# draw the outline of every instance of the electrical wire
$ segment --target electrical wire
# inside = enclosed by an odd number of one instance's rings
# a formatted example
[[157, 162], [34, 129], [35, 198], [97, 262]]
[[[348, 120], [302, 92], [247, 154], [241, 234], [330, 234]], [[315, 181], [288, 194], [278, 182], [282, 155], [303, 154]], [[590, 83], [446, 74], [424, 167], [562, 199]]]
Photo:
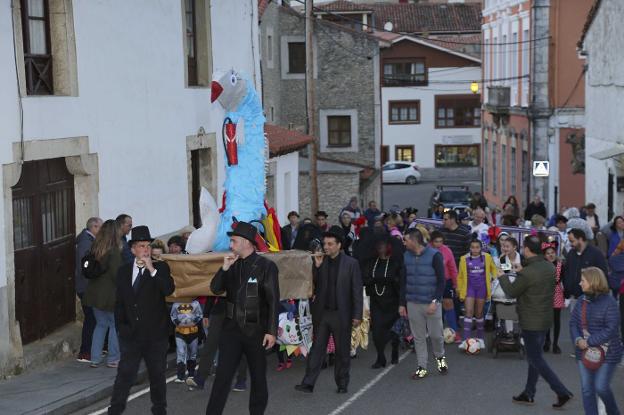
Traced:
[[[442, 40], [447, 43], [465, 45], [473, 45], [482, 46], [486, 45], [493, 46], [497, 46], [514, 45], [528, 43], [535, 43], [539, 41], [552, 39], [550, 35], [545, 37], [514, 42], [499, 42], [495, 43], [473, 42], [465, 42], [450, 40]], [[367, 27], [382, 32], [391, 33], [403, 36], [410, 36], [427, 40], [431, 40], [431, 38], [417, 33], [420, 32], [402, 32], [390, 30], [384, 28], [380, 28], [371, 24], [366, 24]], [[341, 20], [353, 22], [361, 26], [365, 26], [360, 20], [353, 19], [341, 14], [326, 10], [313, 6], [313, 9], [321, 13], [327, 14], [332, 16], [337, 17]], [[449, 35], [455, 34], [456, 35], [465, 34], [467, 33], [455, 32], [448, 32]], [[305, 0], [292, 0], [298, 3], [305, 5]]]
[[[11, 20], [13, 40], [13, 45], [14, 65], [16, 73], [16, 82], [18, 98], [19, 119], [20, 125], [19, 127], [20, 131], [20, 164], [23, 164], [25, 160], [24, 127], [24, 115], [23, 104], [22, 99], [23, 99], [20, 87], [20, 73], [18, 67], [18, 63], [16, 41], [14, 14], [13, 9], [11, 15]], [[13, 4], [12, 9], [16, 8]]]

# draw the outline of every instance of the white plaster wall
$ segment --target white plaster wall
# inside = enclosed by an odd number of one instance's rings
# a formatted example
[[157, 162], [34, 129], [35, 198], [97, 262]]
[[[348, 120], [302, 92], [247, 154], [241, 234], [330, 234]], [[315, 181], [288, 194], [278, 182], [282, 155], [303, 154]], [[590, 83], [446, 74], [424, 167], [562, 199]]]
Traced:
[[[624, 144], [624, 108], [621, 104], [624, 100], [624, 76], [621, 69], [623, 60], [621, 53], [613, 53], [624, 41], [624, 29], [620, 23], [624, 17], [624, 6], [620, 0], [604, 0], [585, 39], [584, 48], [587, 54], [588, 71], [586, 77], [586, 199], [596, 201], [598, 215], [602, 218], [607, 218], [608, 175], [610, 170], [617, 176], [624, 175], [620, 158], [604, 160], [595, 159], [592, 154]], [[623, 213], [624, 193], [615, 192], [614, 211], [616, 215]]]
[[[287, 214], [291, 211], [298, 211], [299, 201], [299, 187], [298, 183], [299, 177], [299, 164], [298, 166], [299, 155], [298, 151], [270, 159], [276, 162], [275, 179], [275, 208], [278, 219], [282, 226], [288, 224]], [[288, 172], [290, 178], [288, 183], [286, 177]]]
[[[435, 128], [435, 95], [446, 95], [471, 94], [468, 83], [438, 83], [442, 81], [473, 80], [477, 81], [481, 79], [481, 66], [474, 67], [452, 68], [435, 68], [429, 69], [429, 81], [435, 81], [424, 87], [382, 87], [382, 116], [383, 144], [389, 146], [389, 159], [394, 160], [396, 145], [415, 145], [415, 161], [419, 167], [428, 168], [435, 167], [434, 149], [436, 144], [452, 145], [481, 144], [481, 128]], [[420, 100], [420, 124], [394, 125], [389, 125], [389, 101], [395, 100]]]

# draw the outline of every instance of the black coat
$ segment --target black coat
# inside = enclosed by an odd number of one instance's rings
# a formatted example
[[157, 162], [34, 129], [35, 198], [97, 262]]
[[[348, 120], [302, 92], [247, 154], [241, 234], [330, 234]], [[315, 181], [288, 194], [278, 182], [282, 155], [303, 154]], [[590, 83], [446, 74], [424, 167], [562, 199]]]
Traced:
[[[260, 328], [263, 334], [277, 335], [278, 313], [280, 296], [279, 289], [278, 270], [276, 264], [264, 257], [254, 253], [243, 260], [239, 259], [225, 272], [221, 267], [211, 282], [211, 290], [217, 295], [227, 292], [226, 299], [221, 300], [235, 304], [236, 311], [235, 315], [237, 323], [243, 332], [248, 335], [258, 334]], [[256, 282], [250, 282], [250, 277], [255, 277]], [[245, 261], [244, 272], [240, 271]]]
[[572, 249], [567, 253], [566, 258], [563, 281], [566, 299], [570, 297], [579, 298], [583, 293], [580, 285], [582, 269], [590, 267], [599, 267], [607, 278], [609, 274], [607, 262], [603, 254], [597, 247], [588, 244], [582, 254], [578, 255], [576, 250]]
[[292, 225], [288, 224], [290, 225], [286, 225], [281, 228], [281, 233], [282, 249], [284, 250], [288, 250], [292, 249], [291, 246], [294, 242], [292, 239]]
[[[360, 268], [359, 264], [357, 260], [341, 252], [337, 258], [339, 260], [336, 293], [337, 308], [343, 327], [350, 327], [352, 319], [361, 320], [363, 312], [363, 286]], [[313, 276], [314, 282], [314, 298], [311, 304], [311, 309], [313, 317], [313, 321], [318, 322], [322, 317], [324, 311], [327, 294], [327, 287], [329, 262], [326, 258], [319, 268], [314, 268]]]
[[129, 340], [148, 341], [166, 339], [169, 333], [170, 318], [164, 297], [171, 295], [175, 288], [174, 282], [170, 274], [169, 266], [164, 262], [154, 262], [154, 266], [157, 272], [153, 278], [146, 269], [136, 294], [132, 286], [133, 261], [120, 267], [117, 275], [115, 317], [119, 337], [123, 340]]

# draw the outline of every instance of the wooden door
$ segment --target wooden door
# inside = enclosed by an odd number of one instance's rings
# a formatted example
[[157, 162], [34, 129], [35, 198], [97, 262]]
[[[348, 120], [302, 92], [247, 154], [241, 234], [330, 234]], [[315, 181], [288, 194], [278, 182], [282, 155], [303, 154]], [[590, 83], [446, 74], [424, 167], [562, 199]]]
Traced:
[[16, 317], [20, 324], [22, 342], [26, 344], [44, 337], [63, 325], [75, 319], [74, 266], [75, 214], [73, 176], [68, 172], [63, 158], [25, 162], [19, 182], [13, 188], [13, 222], [15, 273], [15, 291]]

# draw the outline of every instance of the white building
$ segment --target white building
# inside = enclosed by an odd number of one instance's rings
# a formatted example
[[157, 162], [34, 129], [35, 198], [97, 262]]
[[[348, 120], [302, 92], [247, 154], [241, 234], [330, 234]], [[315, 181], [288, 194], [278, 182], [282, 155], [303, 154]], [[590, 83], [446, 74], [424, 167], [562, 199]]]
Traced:
[[602, 223], [616, 215], [621, 215], [623, 211], [624, 193], [624, 109], [624, 75], [622, 68], [624, 56], [619, 52], [624, 41], [624, 28], [620, 23], [624, 17], [624, 4], [619, 0], [603, 0], [596, 2], [589, 14], [581, 42], [582, 54], [586, 56], [588, 69], [586, 74], [585, 93], [586, 116], [585, 159], [586, 178], [585, 189], [588, 200], [596, 201], [597, 211]]
[[480, 59], [442, 46], [432, 41], [402, 35], [392, 40], [389, 48], [382, 49], [381, 53], [384, 72], [382, 76], [382, 131], [384, 160], [414, 161], [425, 173], [437, 177], [452, 177], [454, 172], [461, 172], [465, 178], [467, 168], [471, 168], [474, 177], [479, 178], [481, 130], [480, 95], [470, 92], [471, 80], [476, 82], [481, 79]]
[[[67, 0], [0, 0], [0, 181], [3, 195], [0, 204], [0, 313], [0, 376], [24, 366], [29, 353], [28, 345], [75, 320], [76, 300], [74, 289], [74, 238], [91, 215], [111, 219], [123, 212], [131, 215], [135, 225], [148, 224], [153, 235], [164, 235], [196, 222], [198, 207], [191, 202], [204, 185], [220, 204], [224, 176], [221, 136], [223, 108], [210, 102], [212, 70], [234, 68], [246, 74], [260, 89], [257, 1], [163, 0], [111, 0], [102, 2]], [[278, 187], [291, 168], [290, 180], [298, 180], [297, 162], [290, 162], [287, 155], [274, 160]], [[293, 201], [279, 200], [280, 212], [296, 204], [297, 182], [290, 185]]]

